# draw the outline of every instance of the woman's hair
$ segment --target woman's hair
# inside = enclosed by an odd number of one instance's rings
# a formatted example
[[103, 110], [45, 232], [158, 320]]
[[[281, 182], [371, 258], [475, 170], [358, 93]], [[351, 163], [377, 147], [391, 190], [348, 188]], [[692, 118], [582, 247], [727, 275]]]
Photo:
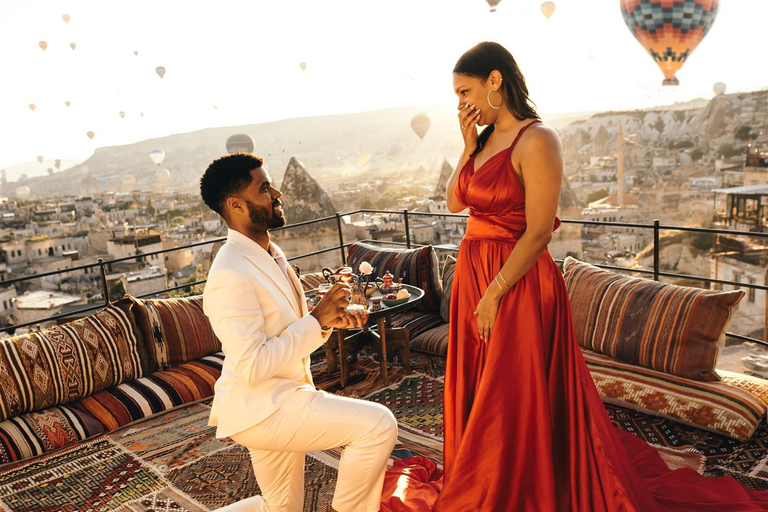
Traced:
[[[498, 70], [502, 76], [502, 84], [500, 91], [508, 108], [517, 120], [522, 120], [531, 118], [540, 119], [534, 104], [530, 99], [525, 80], [512, 54], [501, 45], [494, 42], [481, 42], [464, 53], [455, 64], [453, 71], [455, 73], [487, 80], [493, 70]], [[481, 132], [475, 153], [479, 152], [482, 148], [494, 129], [494, 125], [489, 125]]]
[[200, 180], [200, 190], [203, 201], [214, 211], [226, 219], [224, 212], [224, 203], [227, 198], [239, 192], [250, 184], [252, 180], [251, 171], [263, 166], [263, 159], [250, 153], [234, 153], [222, 157], [212, 162], [206, 170]]

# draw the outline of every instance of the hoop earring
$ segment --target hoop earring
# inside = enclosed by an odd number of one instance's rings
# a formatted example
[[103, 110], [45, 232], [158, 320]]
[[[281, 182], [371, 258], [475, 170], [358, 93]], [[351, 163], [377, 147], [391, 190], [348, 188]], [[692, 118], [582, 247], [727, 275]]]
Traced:
[[487, 96], [487, 102], [492, 109], [498, 110], [501, 106], [503, 102], [499, 104], [499, 106], [494, 106], [490, 101], [490, 94], [493, 90], [494, 89], [489, 89]]

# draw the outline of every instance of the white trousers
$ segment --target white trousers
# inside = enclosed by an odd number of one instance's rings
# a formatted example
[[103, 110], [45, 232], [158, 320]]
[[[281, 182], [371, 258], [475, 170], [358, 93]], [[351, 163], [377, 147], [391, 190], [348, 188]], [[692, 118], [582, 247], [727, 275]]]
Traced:
[[255, 496], [222, 508], [217, 512], [302, 512], [304, 500], [304, 474], [305, 452], [345, 446], [340, 459], [337, 482], [332, 505], [337, 512], [379, 512], [385, 469], [397, 437], [397, 423], [391, 411], [380, 404], [332, 395], [322, 391], [298, 390], [287, 399], [279, 410], [261, 423], [230, 437], [237, 443], [249, 449], [257, 482], [262, 492], [262, 496]]

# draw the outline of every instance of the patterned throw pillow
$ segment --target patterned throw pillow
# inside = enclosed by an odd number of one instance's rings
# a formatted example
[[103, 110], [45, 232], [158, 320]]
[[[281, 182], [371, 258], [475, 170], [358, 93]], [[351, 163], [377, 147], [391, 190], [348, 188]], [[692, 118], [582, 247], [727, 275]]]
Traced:
[[438, 313], [440, 308], [440, 300], [442, 293], [442, 287], [438, 273], [438, 263], [436, 254], [432, 245], [413, 249], [395, 249], [385, 248], [357, 242], [348, 248], [347, 264], [356, 272], [360, 263], [367, 261], [373, 266], [375, 275], [381, 278], [387, 270], [392, 273], [395, 279], [403, 278], [403, 283], [415, 286], [424, 290], [425, 294], [418, 308], [421, 311]]
[[125, 299], [132, 301], [131, 310], [135, 319], [137, 327], [149, 356], [151, 370], [166, 369], [220, 351], [221, 344], [214, 332], [206, 315], [204, 314], [202, 296], [183, 298], [155, 299], [137, 299], [127, 295]]
[[72, 322], [33, 333], [6, 338], [0, 344], [0, 385], [3, 391], [0, 395], [0, 421], [23, 414], [70, 402], [115, 385], [142, 377], [143, 373], [139, 339], [126, 313], [118, 307], [111, 305], [94, 314]]
[[320, 284], [327, 283], [326, 279], [322, 274], [322, 272], [312, 272], [314, 273], [300, 274], [300, 281], [302, 285], [304, 291], [311, 290], [317, 288]]
[[661, 283], [641, 278], [628, 277], [604, 270], [569, 257], [564, 262], [565, 282], [568, 292], [575, 330], [581, 347], [625, 362], [692, 379], [707, 381], [720, 380], [715, 368], [719, 353], [724, 343], [724, 333], [743, 295], [744, 291], [712, 291]]
[[442, 278], [443, 292], [441, 299], [440, 314], [444, 322], [450, 322], [450, 310], [452, 289], [456, 264], [456, 259], [450, 256], [448, 256], [443, 268]]

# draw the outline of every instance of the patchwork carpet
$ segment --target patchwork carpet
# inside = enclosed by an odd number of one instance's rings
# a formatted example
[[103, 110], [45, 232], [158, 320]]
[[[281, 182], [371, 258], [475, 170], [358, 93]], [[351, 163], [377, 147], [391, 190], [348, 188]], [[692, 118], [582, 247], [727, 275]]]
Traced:
[[[123, 512], [195, 512], [208, 511], [259, 493], [247, 451], [229, 440], [215, 438], [213, 428], [207, 426], [209, 400], [185, 406], [134, 424], [66, 450], [35, 459], [16, 467], [0, 471], [0, 510], [12, 512], [89, 512], [117, 510]], [[368, 357], [361, 358], [354, 367], [348, 387], [341, 390], [338, 375], [325, 375], [325, 361], [313, 358], [312, 370], [318, 387], [327, 391], [378, 402], [391, 409], [399, 421], [399, 438], [390, 461], [414, 455], [427, 456], [442, 465], [442, 404], [444, 361], [442, 357], [412, 353], [412, 374], [407, 375], [396, 364], [392, 365], [390, 386], [384, 388], [379, 378], [378, 363]], [[722, 436], [617, 407], [607, 406], [609, 414], [617, 426], [638, 436], [653, 445], [671, 468], [690, 467], [710, 477], [728, 475], [753, 488], [768, 490], [768, 429], [764, 424], [748, 443], [740, 443]], [[336, 480], [341, 449], [308, 453], [305, 464], [306, 482], [304, 512], [329, 511]]]

